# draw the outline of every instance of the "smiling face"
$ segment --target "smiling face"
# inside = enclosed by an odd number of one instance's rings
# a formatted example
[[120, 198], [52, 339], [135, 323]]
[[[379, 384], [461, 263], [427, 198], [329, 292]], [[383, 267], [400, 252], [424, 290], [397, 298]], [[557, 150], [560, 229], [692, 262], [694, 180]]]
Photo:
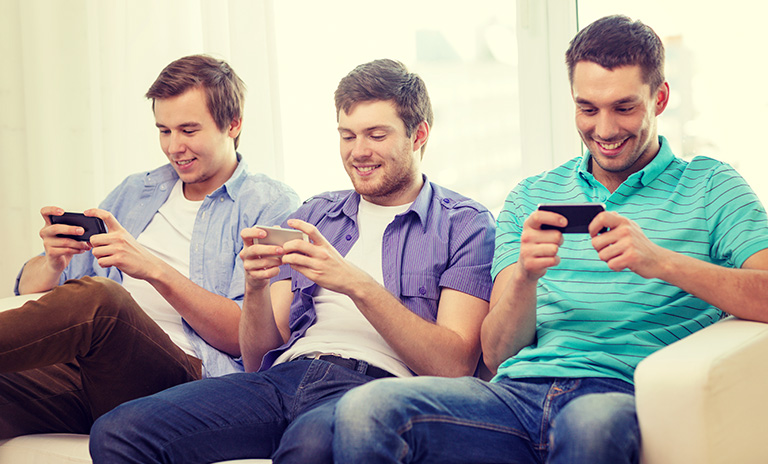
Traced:
[[427, 122], [422, 122], [409, 138], [406, 134], [405, 125], [398, 115], [394, 104], [389, 101], [368, 101], [358, 103], [351, 107], [349, 113], [340, 110], [339, 117], [340, 150], [344, 166], [357, 192], [368, 201], [383, 206], [393, 206], [406, 204], [415, 200], [423, 184], [420, 168], [420, 156], [418, 152], [427, 139], [429, 128]]
[[668, 103], [669, 88], [666, 82], [653, 92], [648, 84], [643, 82], [641, 68], [637, 66], [624, 66], [609, 70], [589, 61], [580, 61], [574, 67], [572, 93], [576, 108], [576, 124], [580, 135], [591, 154], [591, 167], [593, 175], [612, 192], [630, 175], [642, 169], [655, 157], [660, 147], [658, 139], [656, 117], [662, 113]]
[[205, 92], [199, 86], [174, 97], [158, 99], [154, 101], [154, 113], [157, 126], [160, 132], [160, 146], [184, 184], [184, 193], [186, 198], [192, 200], [202, 200], [205, 196], [218, 188], [229, 179], [237, 166], [237, 159], [234, 146], [234, 138], [239, 134], [241, 127], [241, 120], [235, 120], [223, 131], [218, 128], [207, 107]]

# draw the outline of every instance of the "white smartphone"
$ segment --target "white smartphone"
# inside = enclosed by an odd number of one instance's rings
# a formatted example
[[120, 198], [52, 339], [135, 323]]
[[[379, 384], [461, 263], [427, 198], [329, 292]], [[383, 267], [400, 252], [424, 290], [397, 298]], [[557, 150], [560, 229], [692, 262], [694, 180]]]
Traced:
[[278, 246], [283, 246], [288, 241], [298, 239], [308, 241], [308, 238], [306, 234], [296, 229], [287, 229], [279, 227], [275, 227], [256, 225], [255, 227], [265, 230], [267, 233], [267, 237], [254, 240], [254, 243]]

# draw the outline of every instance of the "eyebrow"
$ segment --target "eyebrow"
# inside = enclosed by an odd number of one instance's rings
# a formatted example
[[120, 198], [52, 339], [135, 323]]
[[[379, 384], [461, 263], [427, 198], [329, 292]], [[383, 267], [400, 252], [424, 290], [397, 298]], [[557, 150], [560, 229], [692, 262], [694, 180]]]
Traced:
[[[201, 125], [200, 123], [194, 122], [186, 122], [178, 125], [177, 127], [183, 128], [196, 127], [200, 127]], [[160, 123], [155, 123], [156, 127], [161, 128], [166, 128], [169, 127], [165, 125]]]
[[[392, 126], [388, 125], [376, 125], [363, 129], [362, 133], [363, 132], [371, 132], [377, 130], [383, 130], [390, 131], [394, 129]], [[339, 126], [337, 130], [340, 132], [344, 131], [353, 132], [354, 132], [354, 130], [341, 126]]]
[[[639, 98], [635, 96], [627, 97], [615, 101], [610, 104], [614, 106], [638, 102]], [[583, 104], [595, 106], [592, 102], [586, 99], [577, 97], [574, 101], [578, 104]]]

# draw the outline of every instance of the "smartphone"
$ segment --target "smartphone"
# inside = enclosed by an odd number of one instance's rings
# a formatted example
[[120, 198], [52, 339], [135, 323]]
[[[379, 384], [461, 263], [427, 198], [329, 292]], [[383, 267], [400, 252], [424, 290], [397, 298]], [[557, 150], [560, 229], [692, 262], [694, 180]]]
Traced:
[[[538, 207], [539, 210], [555, 212], [567, 218], [568, 224], [564, 227], [551, 226], [546, 224], [542, 225], [542, 229], [554, 229], [559, 230], [563, 233], [588, 233], [588, 227], [592, 220], [601, 212], [605, 211], [605, 207], [603, 203], [561, 203], [557, 204], [540, 204]], [[604, 228], [601, 232], [607, 231]]]
[[273, 227], [257, 225], [255, 227], [265, 230], [267, 233], [267, 237], [254, 240], [254, 243], [278, 246], [283, 246], [288, 241], [296, 239], [300, 239], [308, 242], [308, 238], [306, 234], [296, 229], [287, 229], [279, 227]]
[[75, 235], [57, 234], [58, 237], [73, 239], [79, 241], [90, 241], [91, 236], [98, 234], [106, 233], [107, 231], [105, 224], [100, 218], [87, 216], [81, 213], [64, 212], [62, 216], [49, 215], [52, 224], [63, 224], [82, 227], [85, 232], [81, 235]]

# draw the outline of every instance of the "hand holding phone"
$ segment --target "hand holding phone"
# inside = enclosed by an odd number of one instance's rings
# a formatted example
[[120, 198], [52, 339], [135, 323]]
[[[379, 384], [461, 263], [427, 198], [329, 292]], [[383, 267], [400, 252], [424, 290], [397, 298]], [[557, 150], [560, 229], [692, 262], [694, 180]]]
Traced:
[[64, 212], [61, 216], [51, 215], [49, 217], [52, 224], [62, 224], [81, 227], [84, 229], [84, 233], [80, 235], [57, 234], [57, 237], [67, 238], [79, 241], [89, 242], [92, 235], [107, 233], [106, 226], [100, 218], [87, 216], [81, 213]]
[[254, 226], [267, 232], [267, 237], [259, 239], [254, 239], [254, 244], [261, 244], [279, 246], [283, 246], [288, 241], [298, 239], [308, 241], [308, 238], [306, 234], [296, 229], [287, 229], [279, 227], [273, 227], [257, 225]]
[[[564, 227], [560, 227], [543, 224], [541, 228], [544, 230], [554, 229], [559, 230], [563, 233], [588, 233], [588, 227], [592, 220], [600, 213], [606, 210], [603, 203], [554, 203], [552, 204], [539, 204], [538, 209], [544, 211], [549, 211], [557, 213], [565, 217], [569, 223]], [[607, 231], [605, 229], [600, 232]]]

